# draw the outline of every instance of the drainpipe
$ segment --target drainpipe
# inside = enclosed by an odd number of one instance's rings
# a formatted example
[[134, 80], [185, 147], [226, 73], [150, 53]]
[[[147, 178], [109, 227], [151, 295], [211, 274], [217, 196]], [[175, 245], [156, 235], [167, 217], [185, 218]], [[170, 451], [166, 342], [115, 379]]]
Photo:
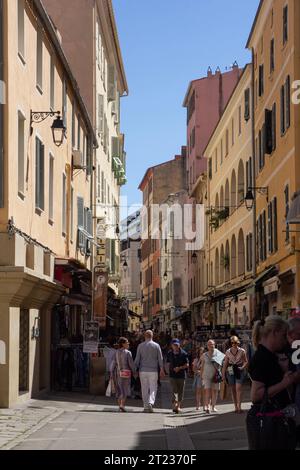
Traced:
[[[255, 187], [256, 177], [256, 159], [255, 136], [255, 76], [254, 63], [255, 57], [254, 52], [254, 48], [252, 48], [252, 80], [251, 87], [252, 91], [251, 108], [252, 130], [252, 178], [253, 182], [252, 186]], [[253, 193], [254, 197], [253, 210], [252, 214], [253, 216], [252, 253], [253, 275], [253, 282], [255, 281], [257, 273], [256, 241], [256, 191], [254, 188]], [[256, 314], [256, 296], [255, 285], [253, 285], [254, 291], [252, 294], [252, 310], [254, 317]]]
[[[4, 208], [4, 104], [1, 103], [1, 95], [0, 97], [0, 208]], [[3, 20], [3, 0], [0, 0], [0, 81], [3, 82], [4, 80], [4, 47], [3, 42], [4, 44]], [[1, 90], [1, 83], [0, 88]]]

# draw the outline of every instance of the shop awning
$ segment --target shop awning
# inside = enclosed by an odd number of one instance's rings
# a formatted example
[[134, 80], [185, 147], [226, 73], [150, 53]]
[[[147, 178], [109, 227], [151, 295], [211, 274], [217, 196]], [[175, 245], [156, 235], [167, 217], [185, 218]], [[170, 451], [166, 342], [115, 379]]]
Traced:
[[299, 191], [294, 195], [289, 212], [287, 216], [287, 220], [286, 220], [288, 224], [300, 224], [300, 191]]
[[276, 274], [277, 268], [274, 266], [268, 268], [267, 269], [258, 275], [254, 281], [255, 284], [258, 284], [262, 282], [267, 276], [271, 275], [271, 274], [273, 271], [275, 275]]

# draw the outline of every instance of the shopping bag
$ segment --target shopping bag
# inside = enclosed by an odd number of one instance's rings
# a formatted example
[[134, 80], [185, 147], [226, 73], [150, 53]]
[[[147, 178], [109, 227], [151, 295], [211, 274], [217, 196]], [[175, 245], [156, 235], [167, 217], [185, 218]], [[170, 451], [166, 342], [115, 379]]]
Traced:
[[112, 383], [111, 379], [110, 379], [107, 387], [105, 395], [107, 396], [105, 397], [111, 397], [112, 391]]
[[220, 390], [220, 396], [221, 400], [226, 400], [227, 396], [227, 393], [228, 389], [226, 381], [224, 381], [221, 383]]

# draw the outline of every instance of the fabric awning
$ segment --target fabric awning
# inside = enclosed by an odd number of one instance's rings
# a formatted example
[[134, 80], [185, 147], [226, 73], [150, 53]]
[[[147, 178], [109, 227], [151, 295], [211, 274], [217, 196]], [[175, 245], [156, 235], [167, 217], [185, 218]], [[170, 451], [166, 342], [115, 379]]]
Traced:
[[296, 194], [295, 192], [294, 198], [293, 198], [289, 212], [287, 216], [287, 220], [286, 220], [288, 224], [300, 224], [300, 192], [299, 190]]
[[257, 276], [254, 282], [256, 284], [258, 284], [259, 283], [274, 271], [274, 274], [276, 274], [276, 267], [274, 266], [268, 268]]

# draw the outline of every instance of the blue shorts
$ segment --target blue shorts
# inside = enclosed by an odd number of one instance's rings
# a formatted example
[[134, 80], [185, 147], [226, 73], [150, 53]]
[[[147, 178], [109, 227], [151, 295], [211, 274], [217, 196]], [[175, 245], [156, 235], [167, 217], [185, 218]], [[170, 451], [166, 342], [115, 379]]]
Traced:
[[240, 377], [238, 378], [233, 374], [228, 374], [230, 373], [226, 372], [226, 377], [228, 385], [232, 385], [231, 386], [238, 384], [243, 384], [244, 380], [245, 381], [247, 374], [244, 369], [240, 373]]

